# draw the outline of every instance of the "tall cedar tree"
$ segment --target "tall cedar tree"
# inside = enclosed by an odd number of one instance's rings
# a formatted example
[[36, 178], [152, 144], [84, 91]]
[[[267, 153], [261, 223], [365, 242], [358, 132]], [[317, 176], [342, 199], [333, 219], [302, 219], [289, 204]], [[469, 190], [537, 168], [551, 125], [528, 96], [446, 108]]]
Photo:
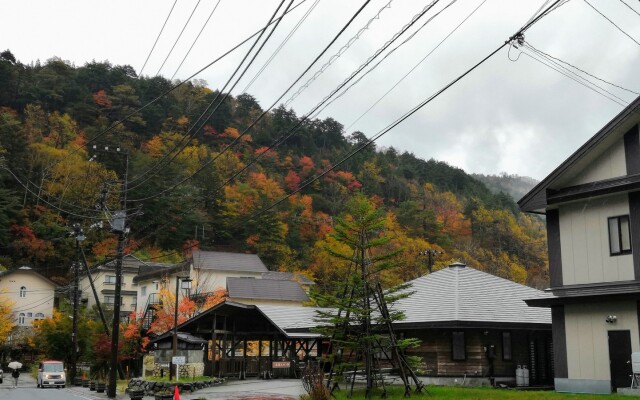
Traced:
[[[335, 231], [331, 234], [338, 243], [346, 244], [349, 250], [345, 252], [335, 248], [327, 247], [327, 251], [338, 260], [346, 260], [351, 263], [343, 279], [336, 280], [335, 292], [329, 294], [316, 296], [317, 303], [328, 308], [317, 313], [318, 331], [331, 339], [331, 354], [328, 361], [332, 363], [332, 372], [329, 378], [329, 384], [341, 380], [346, 371], [364, 371], [367, 385], [366, 389], [367, 397], [370, 397], [373, 387], [380, 381], [375, 377], [379, 374], [380, 366], [378, 355], [385, 351], [392, 357], [391, 323], [404, 319], [404, 312], [393, 311], [393, 303], [400, 299], [412, 295], [407, 284], [382, 289], [378, 275], [383, 271], [387, 271], [400, 265], [396, 260], [401, 250], [386, 252], [382, 250], [391, 239], [384, 231], [385, 219], [384, 212], [376, 207], [373, 202], [362, 194], [358, 194], [348, 202], [346, 215], [336, 219]], [[408, 347], [413, 347], [419, 344], [418, 339], [399, 339], [396, 346], [400, 351]], [[405, 388], [409, 381], [405, 379]]]

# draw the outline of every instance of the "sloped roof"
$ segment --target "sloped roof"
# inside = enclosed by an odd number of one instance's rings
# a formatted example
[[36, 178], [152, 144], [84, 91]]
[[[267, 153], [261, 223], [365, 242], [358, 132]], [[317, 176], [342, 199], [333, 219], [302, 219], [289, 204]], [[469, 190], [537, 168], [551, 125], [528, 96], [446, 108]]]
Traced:
[[237, 299], [277, 300], [303, 302], [310, 299], [298, 282], [289, 280], [276, 280], [248, 278], [238, 277], [240, 278], [227, 277], [227, 288], [230, 298]]
[[200, 268], [221, 271], [244, 272], [254, 272], [259, 273], [268, 272], [268, 270], [259, 257], [255, 254], [249, 254], [212, 251], [193, 250], [192, 254], [193, 264], [195, 268]]
[[551, 324], [551, 311], [547, 309], [528, 307], [524, 300], [540, 296], [543, 292], [460, 264], [455, 263], [448, 267], [409, 282], [413, 285], [409, 290], [414, 291], [412, 295], [395, 303], [393, 309], [405, 311], [406, 318], [398, 324], [423, 324], [449, 322], [466, 323], [542, 324]]
[[18, 272], [26, 273], [34, 275], [42, 279], [42, 280], [56, 288], [59, 286], [58, 284], [47, 277], [39, 273], [30, 267], [19, 267], [21, 268], [9, 270], [0, 271], [0, 278], [5, 277]]
[[321, 309], [316, 307], [290, 306], [260, 305], [256, 305], [257, 308], [276, 325], [282, 329], [282, 330], [289, 331], [297, 329], [307, 329], [318, 326], [318, 322], [315, 321], [317, 315], [316, 311]]
[[308, 277], [304, 275], [299, 273], [283, 272], [273, 271], [262, 273], [262, 279], [279, 280], [289, 280], [296, 281], [303, 285], [315, 285], [315, 282]]
[[547, 205], [547, 200], [546, 195], [547, 189], [558, 189], [557, 185], [561, 186], [566, 177], [581, 170], [597, 156], [605, 150], [613, 142], [621, 137], [634, 125], [640, 121], [640, 96], [639, 96], [576, 151], [545, 178], [517, 202], [522, 211], [530, 212], [537, 211], [543, 211]]

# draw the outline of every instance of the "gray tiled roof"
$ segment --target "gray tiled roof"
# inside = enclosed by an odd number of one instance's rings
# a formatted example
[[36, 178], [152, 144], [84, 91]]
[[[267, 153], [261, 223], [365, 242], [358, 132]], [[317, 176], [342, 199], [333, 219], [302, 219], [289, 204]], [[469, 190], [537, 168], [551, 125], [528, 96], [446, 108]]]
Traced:
[[276, 280], [245, 278], [235, 278], [229, 277], [227, 280], [227, 288], [230, 298], [235, 299], [281, 300], [301, 302], [310, 300], [309, 298], [298, 282], [286, 280]]
[[281, 280], [293, 280], [298, 282], [303, 285], [315, 285], [315, 282], [308, 277], [302, 274], [298, 273], [284, 272], [270, 271], [262, 274], [262, 279]]
[[447, 321], [543, 324], [551, 324], [551, 314], [549, 309], [528, 307], [524, 300], [540, 296], [544, 292], [465, 266], [451, 266], [411, 281], [413, 295], [396, 303], [393, 309], [404, 310], [406, 318], [402, 323], [429, 323]]
[[316, 327], [319, 323], [315, 321], [317, 315], [316, 311], [321, 309], [316, 307], [290, 306], [260, 305], [256, 305], [273, 323], [282, 329], [286, 330]]
[[192, 252], [193, 260], [193, 264], [195, 268], [200, 268], [221, 271], [248, 272], [255, 272], [259, 273], [268, 272], [268, 270], [258, 256], [254, 254], [234, 253], [227, 252], [207, 251], [196, 250]]

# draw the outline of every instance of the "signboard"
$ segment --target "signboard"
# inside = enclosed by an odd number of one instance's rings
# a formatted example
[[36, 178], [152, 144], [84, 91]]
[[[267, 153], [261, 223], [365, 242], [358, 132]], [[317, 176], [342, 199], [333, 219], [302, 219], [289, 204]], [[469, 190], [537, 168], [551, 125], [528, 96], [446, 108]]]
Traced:
[[289, 368], [290, 366], [290, 361], [276, 361], [272, 362], [272, 368]]
[[176, 356], [172, 357], [172, 363], [175, 365], [180, 365], [185, 364], [186, 361], [185, 356]]

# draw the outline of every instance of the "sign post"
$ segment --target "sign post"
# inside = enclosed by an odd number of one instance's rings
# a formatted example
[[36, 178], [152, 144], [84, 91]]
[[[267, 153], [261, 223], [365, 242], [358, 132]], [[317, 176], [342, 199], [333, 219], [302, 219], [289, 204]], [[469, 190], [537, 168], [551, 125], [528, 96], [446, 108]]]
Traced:
[[180, 380], [179, 379], [179, 365], [184, 365], [186, 361], [185, 356], [173, 356], [172, 358], [172, 362], [176, 367], [176, 381]]

